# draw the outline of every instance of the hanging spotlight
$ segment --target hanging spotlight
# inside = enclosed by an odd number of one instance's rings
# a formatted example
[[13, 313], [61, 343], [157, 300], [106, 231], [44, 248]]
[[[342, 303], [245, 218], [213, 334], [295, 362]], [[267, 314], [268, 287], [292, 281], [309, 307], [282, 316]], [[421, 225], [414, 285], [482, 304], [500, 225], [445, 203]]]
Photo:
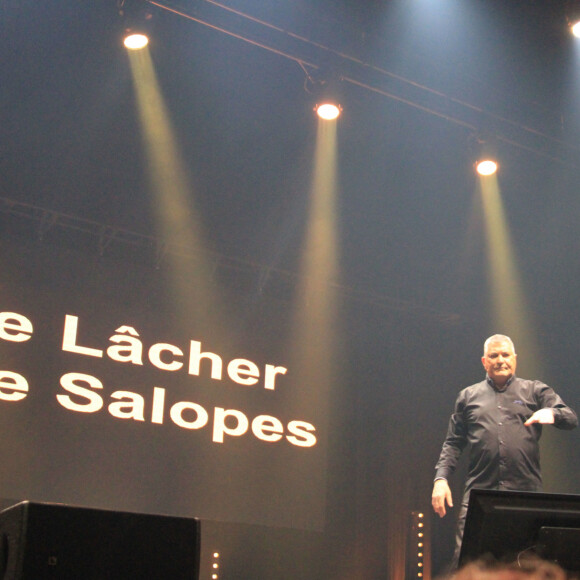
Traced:
[[328, 120], [333, 120], [339, 117], [342, 111], [341, 105], [337, 102], [333, 100], [325, 100], [319, 104], [315, 105], [315, 110], [317, 114], [321, 119]]
[[126, 48], [130, 50], [140, 50], [147, 46], [149, 42], [149, 27], [152, 16], [150, 12], [146, 9], [143, 3], [135, 0], [119, 0], [118, 3], [120, 15], [123, 21], [124, 28], [123, 37], [123, 43]]
[[484, 176], [489, 176], [495, 174], [497, 171], [499, 166], [495, 160], [489, 158], [485, 158], [480, 160], [476, 162], [476, 170], [479, 175]]
[[139, 50], [143, 48], [148, 45], [149, 39], [147, 35], [137, 31], [128, 29], [126, 32], [123, 42], [126, 48], [132, 50]]
[[148, 36], [142, 33], [131, 30], [127, 30], [123, 42], [125, 47], [130, 50], [139, 50], [146, 47], [148, 44], [149, 40]]
[[580, 38], [580, 1], [576, 0], [569, 0], [567, 8], [567, 19], [571, 32], [575, 37]]
[[340, 103], [339, 92], [339, 88], [341, 80], [340, 75], [335, 71], [331, 71], [320, 69], [312, 73], [306, 72], [305, 90], [314, 96], [316, 102], [314, 109], [320, 119], [327, 120], [333, 120], [339, 117], [343, 109]]
[[495, 142], [496, 140], [494, 136], [484, 135], [474, 135], [471, 144], [473, 159], [475, 160], [474, 165], [476, 172], [481, 176], [490, 176], [495, 174], [499, 168], [499, 164], [496, 156], [494, 153], [496, 149]]

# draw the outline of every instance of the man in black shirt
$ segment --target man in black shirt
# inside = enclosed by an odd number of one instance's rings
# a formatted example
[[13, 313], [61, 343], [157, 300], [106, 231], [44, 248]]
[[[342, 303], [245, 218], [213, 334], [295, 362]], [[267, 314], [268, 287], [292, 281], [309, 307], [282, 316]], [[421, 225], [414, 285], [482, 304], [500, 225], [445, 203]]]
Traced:
[[565, 404], [552, 388], [539, 381], [520, 379], [515, 376], [517, 356], [511, 339], [503, 335], [494, 335], [485, 341], [482, 362], [487, 374], [485, 380], [464, 389], [459, 393], [439, 459], [437, 463], [432, 498], [433, 509], [441, 517], [446, 515], [446, 506], [453, 507], [452, 495], [447, 481], [456, 468], [460, 455], [466, 446], [470, 444], [468, 474], [457, 526], [456, 545], [452, 566], [457, 567], [468, 503], [469, 491], [473, 488], [511, 490], [542, 491], [542, 485], [539, 455], [539, 442], [543, 425], [550, 424], [562, 429], [574, 429], [578, 423], [576, 413]]

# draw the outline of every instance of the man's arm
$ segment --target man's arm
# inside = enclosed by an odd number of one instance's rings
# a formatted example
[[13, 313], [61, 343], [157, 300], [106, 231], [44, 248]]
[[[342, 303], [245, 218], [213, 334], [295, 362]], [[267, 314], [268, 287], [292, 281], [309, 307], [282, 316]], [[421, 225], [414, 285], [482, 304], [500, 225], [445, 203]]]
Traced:
[[466, 431], [463, 418], [463, 410], [464, 406], [463, 397], [463, 393], [460, 393], [456, 402], [454, 412], [451, 417], [449, 422], [447, 434], [443, 444], [440, 456], [435, 468], [436, 469], [434, 485], [432, 495], [432, 505], [435, 512], [441, 517], [446, 516], [446, 503], [449, 507], [453, 507], [452, 495], [447, 480], [455, 470], [460, 456], [467, 443]]
[[558, 394], [550, 387], [538, 381], [534, 385], [536, 399], [540, 408], [526, 421], [525, 425], [530, 425], [534, 423], [543, 424], [551, 424], [560, 429], [570, 430], [578, 426], [578, 418], [574, 410], [567, 406]]

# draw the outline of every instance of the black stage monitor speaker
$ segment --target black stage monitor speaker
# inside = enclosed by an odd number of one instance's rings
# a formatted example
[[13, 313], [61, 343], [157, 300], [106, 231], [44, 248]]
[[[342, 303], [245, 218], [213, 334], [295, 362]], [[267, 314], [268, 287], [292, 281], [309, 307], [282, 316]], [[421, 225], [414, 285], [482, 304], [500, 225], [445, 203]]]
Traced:
[[136, 579], [199, 580], [200, 524], [199, 519], [120, 512], [55, 504], [24, 501], [0, 512], [0, 580], [129, 580]]
[[470, 561], [490, 555], [499, 561], [514, 562], [523, 557], [534, 555], [557, 563], [570, 572], [580, 572], [580, 495], [533, 492], [471, 489], [459, 564], [463, 565]]

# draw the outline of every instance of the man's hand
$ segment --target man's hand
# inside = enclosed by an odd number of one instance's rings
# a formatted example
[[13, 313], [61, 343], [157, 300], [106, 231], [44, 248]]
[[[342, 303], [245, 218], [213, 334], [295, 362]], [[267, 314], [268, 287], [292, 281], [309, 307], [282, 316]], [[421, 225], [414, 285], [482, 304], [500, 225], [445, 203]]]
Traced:
[[524, 423], [525, 427], [531, 425], [535, 423], [542, 424], [554, 424], [554, 413], [553, 409], [549, 408], [543, 408], [533, 413], [531, 417]]
[[434, 482], [432, 497], [432, 505], [434, 510], [442, 519], [446, 514], [446, 510], [445, 503], [447, 503], [449, 507], [453, 507], [452, 495], [447, 480], [443, 479], [439, 479]]

